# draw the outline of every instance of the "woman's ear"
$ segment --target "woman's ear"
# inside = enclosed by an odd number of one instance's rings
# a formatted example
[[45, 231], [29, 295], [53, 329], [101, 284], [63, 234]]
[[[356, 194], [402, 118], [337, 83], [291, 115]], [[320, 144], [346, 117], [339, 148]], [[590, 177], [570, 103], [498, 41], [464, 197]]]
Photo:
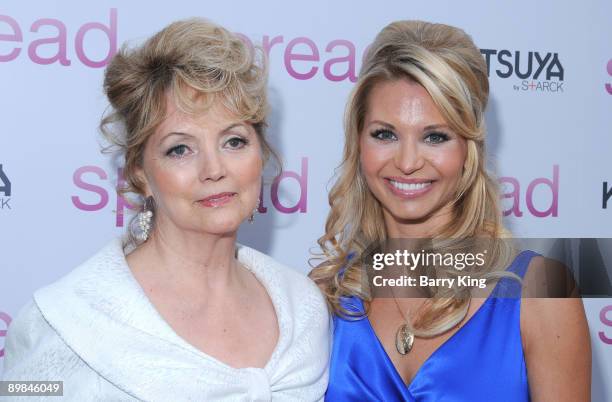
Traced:
[[146, 198], [152, 195], [148, 181], [144, 170], [142, 167], [138, 167], [135, 171], [135, 177], [138, 181], [138, 182], [142, 184], [142, 190], [144, 197], [145, 198]]

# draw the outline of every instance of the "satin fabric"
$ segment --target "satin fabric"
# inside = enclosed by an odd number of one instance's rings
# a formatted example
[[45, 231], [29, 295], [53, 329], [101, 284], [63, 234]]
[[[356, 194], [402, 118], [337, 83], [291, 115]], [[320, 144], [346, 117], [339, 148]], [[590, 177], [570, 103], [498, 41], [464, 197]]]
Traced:
[[[526, 367], [521, 340], [520, 325], [521, 284], [509, 277], [500, 280], [491, 294], [471, 318], [427, 359], [419, 369], [410, 384], [406, 385], [397, 371], [376, 335], [367, 317], [355, 320], [334, 316], [334, 340], [330, 365], [330, 378], [325, 400], [335, 402], [350, 401], [487, 402], [517, 402], [530, 401]], [[523, 277], [532, 257], [538, 254], [531, 251], [523, 251], [515, 259], [507, 270]], [[356, 296], [342, 300], [346, 310], [364, 312], [363, 302]]]

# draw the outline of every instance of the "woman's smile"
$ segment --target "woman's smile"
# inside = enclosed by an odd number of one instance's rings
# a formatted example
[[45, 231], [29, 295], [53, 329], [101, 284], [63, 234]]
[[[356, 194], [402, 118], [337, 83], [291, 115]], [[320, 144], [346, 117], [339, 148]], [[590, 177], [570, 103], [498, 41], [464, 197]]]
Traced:
[[435, 182], [431, 180], [419, 179], [384, 178], [384, 180], [392, 194], [404, 199], [413, 199], [426, 194], [431, 190]]

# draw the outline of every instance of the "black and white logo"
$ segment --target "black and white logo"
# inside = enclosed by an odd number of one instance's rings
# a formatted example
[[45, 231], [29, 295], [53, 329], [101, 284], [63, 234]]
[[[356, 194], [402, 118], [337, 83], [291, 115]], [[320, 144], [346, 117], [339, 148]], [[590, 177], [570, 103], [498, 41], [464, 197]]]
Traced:
[[612, 198], [612, 183], [609, 184], [607, 181], [603, 181], [602, 201], [602, 209], [607, 209], [608, 205], [608, 201]]
[[481, 49], [481, 53], [484, 57], [486, 62], [489, 77], [497, 77], [501, 79], [512, 79], [516, 80], [512, 87], [517, 91], [540, 92], [551, 92], [555, 93], [564, 92], [564, 68], [558, 53], [530, 51], [526, 52], [520, 51], [501, 50], [491, 49]]
[[6, 174], [3, 169], [3, 165], [0, 163], [0, 210], [11, 209], [10, 205], [11, 187], [11, 182]]

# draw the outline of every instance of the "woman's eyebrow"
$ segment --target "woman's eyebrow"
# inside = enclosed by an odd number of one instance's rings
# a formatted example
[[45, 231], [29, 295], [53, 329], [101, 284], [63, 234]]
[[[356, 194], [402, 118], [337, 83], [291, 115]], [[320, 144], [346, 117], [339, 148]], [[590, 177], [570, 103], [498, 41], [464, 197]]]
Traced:
[[424, 130], [431, 130], [443, 128], [449, 129], [450, 127], [446, 124], [432, 124], [434, 125], [429, 125], [425, 127], [424, 126]]
[[390, 129], [395, 130], [395, 127], [391, 124], [383, 121], [377, 120], [373, 120], [367, 125], [369, 126], [373, 124], [378, 124]]
[[242, 122], [236, 122], [238, 123], [233, 123], [231, 124], [221, 131], [221, 133], [226, 133], [226, 132], [231, 130], [234, 128], [239, 127], [243, 127], [247, 128], [246, 124]]
[[[424, 127], [423, 130], [427, 131], [428, 130], [432, 130], [444, 128], [449, 129], [451, 128], [448, 125], [443, 123], [438, 123], [440, 124], [431, 124]], [[374, 120], [370, 122], [369, 122], [368, 126], [372, 125], [373, 124], [377, 124], [390, 129], [395, 130], [395, 126], [389, 123], [382, 121], [378, 120]]]
[[160, 139], [158, 143], [160, 144], [162, 143], [168, 138], [172, 136], [176, 136], [187, 137], [193, 138], [194, 136], [188, 133], [182, 132], [174, 132], [174, 131], [165, 135]]

